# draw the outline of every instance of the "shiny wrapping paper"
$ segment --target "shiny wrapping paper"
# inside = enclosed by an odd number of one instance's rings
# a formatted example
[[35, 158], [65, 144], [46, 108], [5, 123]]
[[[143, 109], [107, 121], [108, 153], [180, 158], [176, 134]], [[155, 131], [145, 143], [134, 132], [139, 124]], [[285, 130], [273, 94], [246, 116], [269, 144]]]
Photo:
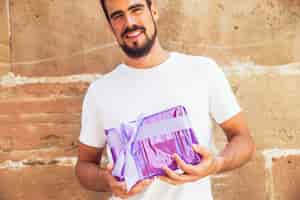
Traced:
[[192, 144], [198, 144], [198, 142], [184, 106], [180, 105], [151, 115], [141, 115], [136, 119], [138, 120], [125, 123], [121, 123], [119, 127], [106, 129], [107, 143], [110, 150], [114, 163], [114, 167], [112, 173], [119, 181], [125, 181], [128, 190], [139, 181], [145, 179], [165, 174], [161, 167], [166, 166], [173, 170], [178, 169], [177, 165], [172, 156], [176, 152], [187, 164], [197, 164], [201, 161], [201, 156], [192, 150]]

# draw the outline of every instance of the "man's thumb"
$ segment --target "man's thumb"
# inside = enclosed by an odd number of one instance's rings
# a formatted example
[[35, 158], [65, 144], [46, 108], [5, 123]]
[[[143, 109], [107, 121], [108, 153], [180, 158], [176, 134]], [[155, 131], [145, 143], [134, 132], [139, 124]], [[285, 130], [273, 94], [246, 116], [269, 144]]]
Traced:
[[113, 169], [113, 165], [114, 164], [110, 163], [106, 166], [106, 168], [108, 171], [112, 171]]

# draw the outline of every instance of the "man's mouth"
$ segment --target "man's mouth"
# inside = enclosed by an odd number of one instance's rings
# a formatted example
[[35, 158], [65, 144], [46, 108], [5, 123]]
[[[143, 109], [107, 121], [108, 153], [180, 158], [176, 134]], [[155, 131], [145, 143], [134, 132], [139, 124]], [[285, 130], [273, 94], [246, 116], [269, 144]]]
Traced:
[[143, 31], [139, 29], [139, 30], [132, 31], [127, 33], [125, 36], [127, 38], [131, 39], [139, 37], [143, 32]]

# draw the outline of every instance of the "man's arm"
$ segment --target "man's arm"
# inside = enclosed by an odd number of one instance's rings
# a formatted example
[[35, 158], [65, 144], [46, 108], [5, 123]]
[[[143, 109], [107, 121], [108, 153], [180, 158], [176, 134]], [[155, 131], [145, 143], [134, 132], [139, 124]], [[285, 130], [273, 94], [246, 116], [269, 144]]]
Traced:
[[103, 150], [103, 148], [95, 148], [87, 146], [81, 143], [79, 143], [78, 152], [78, 160], [76, 164], [75, 172], [82, 186], [84, 186], [86, 189], [101, 192], [106, 192], [110, 191], [109, 184], [108, 186], [108, 182], [106, 179], [108, 171], [105, 169], [100, 169], [99, 164]]
[[221, 124], [220, 125], [227, 137], [228, 143], [223, 150], [219, 155], [222, 162], [218, 171], [218, 173], [228, 171], [240, 167], [251, 159], [255, 152], [255, 147], [254, 142], [251, 136], [242, 113], [237, 114], [237, 115]]
[[207, 176], [231, 170], [239, 167], [243, 165], [251, 159], [254, 154], [255, 150], [255, 146], [252, 137], [251, 137], [245, 121], [241, 113], [239, 113], [230, 119], [220, 124], [226, 135], [228, 140], [228, 143], [224, 149], [219, 155], [215, 157], [209, 150], [199, 145], [193, 146], [194, 151], [200, 154], [202, 157], [200, 164], [194, 165], [186, 164], [178, 155], [174, 155], [174, 159], [175, 159], [178, 165], [184, 172], [183, 174], [178, 174], [166, 167], [163, 168], [167, 175], [161, 177], [162, 180], [175, 185], [182, 184], [188, 182], [196, 181]]
[[144, 190], [147, 186], [151, 184], [153, 180], [149, 179], [144, 180], [139, 182], [128, 191], [124, 182], [119, 182], [116, 178], [112, 176], [112, 171], [113, 165], [108, 165], [106, 169], [100, 168], [99, 163], [101, 159], [101, 155], [104, 149], [102, 148], [95, 148], [87, 146], [79, 142], [78, 155], [78, 159], [75, 172], [82, 186], [89, 190], [101, 192], [110, 192], [119, 197], [124, 198], [128, 198], [137, 194]]

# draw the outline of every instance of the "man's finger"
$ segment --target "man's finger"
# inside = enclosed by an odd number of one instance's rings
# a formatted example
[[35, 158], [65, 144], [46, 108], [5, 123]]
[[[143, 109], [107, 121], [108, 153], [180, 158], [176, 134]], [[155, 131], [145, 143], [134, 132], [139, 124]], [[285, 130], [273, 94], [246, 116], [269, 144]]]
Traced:
[[192, 144], [192, 147], [194, 151], [202, 156], [202, 160], [203, 158], [204, 160], [212, 156], [211, 152], [209, 151], [210, 150], [202, 146], [194, 144], [193, 146]]
[[179, 181], [181, 181], [180, 175], [176, 173], [167, 167], [162, 167], [162, 168], [166, 174], [166, 175], [172, 179]]
[[168, 178], [175, 180], [175, 181], [186, 182], [194, 181], [197, 177], [192, 175], [180, 174], [178, 174], [167, 167], [163, 167], [162, 169], [164, 170]]
[[114, 195], [122, 199], [123, 200], [125, 200], [130, 197], [130, 196], [123, 192], [115, 192]]
[[106, 167], [106, 169], [111, 175], [113, 168], [113, 164], [109, 163]]
[[129, 192], [130, 196], [131, 195], [141, 192], [143, 190], [152, 183], [154, 179], [148, 179], [141, 181], [136, 184]]
[[112, 184], [111, 182], [111, 187], [112, 191], [117, 191], [123, 193], [127, 193], [127, 191], [126, 186], [124, 182], [113, 182]]
[[196, 168], [192, 165], [185, 163], [185, 161], [184, 161], [176, 154], [174, 154], [173, 157], [175, 160], [179, 168], [183, 170], [184, 172], [188, 174], [195, 175], [197, 174], [197, 172]]
[[126, 192], [126, 187], [125, 182], [121, 181], [119, 181], [115, 178], [117, 177], [115, 177], [110, 174], [106, 177], [108, 177], [108, 181], [110, 186], [112, 190], [116, 190], [124, 192]]

